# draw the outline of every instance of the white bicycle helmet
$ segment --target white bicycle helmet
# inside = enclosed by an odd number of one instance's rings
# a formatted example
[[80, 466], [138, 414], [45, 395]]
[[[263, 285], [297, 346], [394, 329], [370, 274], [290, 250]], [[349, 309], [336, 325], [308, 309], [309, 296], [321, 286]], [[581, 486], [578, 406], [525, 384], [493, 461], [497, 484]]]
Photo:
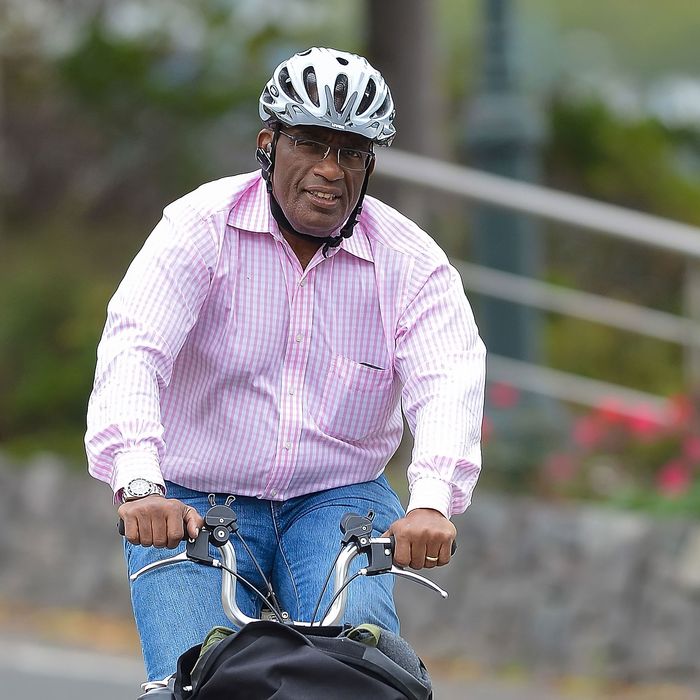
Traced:
[[259, 102], [260, 118], [267, 123], [280, 122], [288, 126], [303, 125], [319, 126], [362, 135], [378, 145], [390, 145], [396, 133], [393, 124], [395, 112], [391, 94], [381, 74], [361, 56], [328, 48], [314, 47], [292, 56], [278, 66], [262, 92]]

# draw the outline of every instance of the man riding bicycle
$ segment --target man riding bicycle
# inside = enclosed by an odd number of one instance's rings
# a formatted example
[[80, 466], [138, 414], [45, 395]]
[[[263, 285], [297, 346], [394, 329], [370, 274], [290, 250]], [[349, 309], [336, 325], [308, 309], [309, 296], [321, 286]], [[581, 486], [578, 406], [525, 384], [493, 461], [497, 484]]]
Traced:
[[[258, 107], [265, 127], [258, 133], [256, 155], [261, 170], [208, 183], [168, 206], [110, 302], [89, 407], [86, 440], [90, 474], [111, 485], [125, 529], [125, 550], [129, 573], [165, 556], [187, 536], [196, 538], [210, 494], [234, 495], [238, 524], [282, 604], [295, 620], [309, 619], [337, 548], [337, 525], [344, 512], [374, 512], [374, 535], [394, 534], [396, 564], [417, 569], [447, 565], [456, 532], [449, 518], [467, 508], [479, 471], [485, 352], [458, 274], [431, 237], [395, 210], [365, 194], [375, 161], [374, 146], [389, 146], [394, 137], [394, 104], [382, 76], [358, 55], [314, 47], [279, 64], [262, 93]], [[201, 640], [213, 626], [229, 624], [221, 606], [219, 572], [203, 566], [163, 567], [132, 583], [132, 601], [149, 680], [172, 674], [178, 655]], [[359, 579], [348, 591], [345, 619], [399, 631], [390, 576]], [[382, 472], [400, 443], [403, 426], [401, 404], [415, 441], [408, 472], [410, 499], [405, 512]], [[259, 617], [261, 602], [241, 585], [237, 593], [239, 608], [252, 617]], [[262, 576], [242, 552], [238, 555], [239, 573], [262, 589]]]

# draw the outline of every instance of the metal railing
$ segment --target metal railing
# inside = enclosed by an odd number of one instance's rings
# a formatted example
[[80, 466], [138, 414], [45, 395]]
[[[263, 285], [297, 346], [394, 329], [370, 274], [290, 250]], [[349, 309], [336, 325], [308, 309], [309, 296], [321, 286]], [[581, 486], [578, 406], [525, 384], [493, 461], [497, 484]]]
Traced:
[[[381, 151], [377, 160], [376, 175], [423, 188], [453, 194], [472, 201], [494, 205], [526, 214], [575, 226], [600, 235], [617, 238], [684, 256], [687, 262], [685, 285], [686, 316], [680, 316], [578, 290], [574, 290], [459, 260], [452, 259], [468, 289], [486, 295], [598, 323], [679, 344], [686, 349], [686, 372], [689, 383], [700, 379], [700, 228], [570, 194], [401, 151]], [[491, 379], [507, 382], [521, 389], [584, 405], [596, 405], [609, 397], [618, 401], [620, 410], [635, 414], [642, 410], [666, 419], [666, 401], [663, 397], [529, 363], [491, 355], [489, 359], [489, 375]]]

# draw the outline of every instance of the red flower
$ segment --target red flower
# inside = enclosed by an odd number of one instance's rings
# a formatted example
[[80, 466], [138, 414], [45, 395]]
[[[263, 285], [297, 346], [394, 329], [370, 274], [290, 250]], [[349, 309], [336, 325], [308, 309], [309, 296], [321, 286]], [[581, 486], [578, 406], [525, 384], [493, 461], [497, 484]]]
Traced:
[[650, 408], [645, 406], [640, 406], [627, 420], [627, 425], [630, 431], [642, 439], [647, 441], [657, 436], [664, 429], [664, 422], [662, 418]]
[[694, 408], [693, 403], [690, 397], [686, 395], [677, 395], [670, 398], [669, 403], [669, 410], [671, 423], [673, 426], [681, 428], [689, 425], [694, 413]]
[[691, 482], [691, 474], [690, 470], [686, 464], [680, 460], [672, 460], [662, 467], [657, 476], [657, 484], [660, 492], [669, 496], [675, 496], [680, 495], [686, 492], [690, 486]]
[[573, 429], [573, 438], [576, 444], [585, 448], [594, 448], [598, 446], [606, 435], [606, 428], [594, 415], [587, 415], [579, 418], [575, 423]]
[[613, 397], [603, 399], [596, 408], [596, 414], [604, 421], [609, 424], [620, 424], [625, 422], [625, 417], [626, 413], [624, 405], [620, 400]]
[[514, 407], [518, 402], [520, 394], [516, 388], [509, 384], [496, 382], [490, 385], [489, 396], [492, 404], [497, 408], [505, 409]]

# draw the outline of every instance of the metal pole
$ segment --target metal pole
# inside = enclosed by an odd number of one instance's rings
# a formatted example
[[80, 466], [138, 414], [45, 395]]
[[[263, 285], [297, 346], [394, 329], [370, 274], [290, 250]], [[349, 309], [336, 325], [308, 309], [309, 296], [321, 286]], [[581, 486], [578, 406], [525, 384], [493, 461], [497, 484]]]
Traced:
[[[696, 260], [689, 260], [686, 265], [686, 271], [684, 283], [684, 294], [685, 316], [692, 321], [700, 321], [700, 263]], [[685, 349], [684, 367], [686, 383], [690, 388], [700, 386], [700, 345], [697, 338], [691, 338]]]
[[[543, 126], [539, 113], [517, 88], [512, 50], [513, 17], [511, 0], [483, 0], [485, 26], [484, 31], [482, 76], [481, 86], [468, 111], [466, 129], [466, 147], [469, 159], [475, 167], [500, 175], [534, 182], [539, 176], [538, 149], [543, 138]], [[541, 266], [541, 243], [536, 222], [510, 211], [486, 205], [478, 205], [473, 216], [473, 257], [482, 265], [520, 275], [536, 277]], [[533, 362], [539, 359], [540, 317], [537, 311], [505, 300], [485, 297], [476, 304], [487, 345], [493, 353]]]

